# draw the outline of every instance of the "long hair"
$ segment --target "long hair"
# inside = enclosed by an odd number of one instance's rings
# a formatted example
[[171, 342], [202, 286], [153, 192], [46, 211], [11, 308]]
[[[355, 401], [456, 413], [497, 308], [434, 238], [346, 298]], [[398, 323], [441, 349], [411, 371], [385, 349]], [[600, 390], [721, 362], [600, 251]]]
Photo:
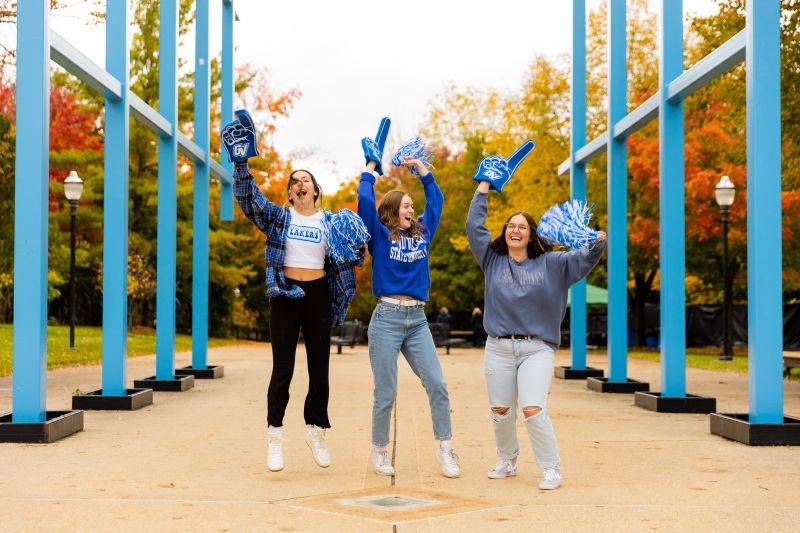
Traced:
[[505, 236], [508, 224], [514, 216], [521, 215], [525, 218], [529, 226], [531, 233], [530, 240], [527, 246], [527, 257], [533, 259], [547, 252], [552, 251], [552, 246], [539, 238], [537, 234], [537, 224], [531, 215], [526, 212], [518, 211], [510, 215], [507, 219], [499, 236], [489, 245], [493, 250], [500, 255], [508, 255], [508, 247]]
[[312, 173], [306, 170], [302, 169], [298, 169], [293, 171], [292, 171], [287, 182], [287, 192], [288, 202], [293, 205], [293, 201], [289, 195], [289, 192], [292, 186], [295, 182], [300, 181], [294, 177], [296, 173], [301, 172], [305, 172], [309, 175], [314, 186], [315, 193], [314, 194], [314, 205], [316, 205], [318, 200], [322, 197], [322, 191], [316, 179]]
[[[400, 237], [400, 228], [399, 211], [405, 192], [398, 190], [391, 190], [382, 196], [378, 209], [379, 217], [382, 223], [389, 229], [391, 240], [398, 241]], [[408, 235], [413, 238], [421, 238], [423, 228], [418, 219], [412, 219], [411, 225], [407, 231]]]

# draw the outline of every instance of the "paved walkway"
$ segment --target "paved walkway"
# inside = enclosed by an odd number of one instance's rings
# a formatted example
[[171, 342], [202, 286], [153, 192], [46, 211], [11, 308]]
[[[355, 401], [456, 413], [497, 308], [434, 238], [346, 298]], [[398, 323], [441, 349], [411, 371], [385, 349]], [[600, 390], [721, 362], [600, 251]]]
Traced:
[[[52, 529], [249, 531], [380, 531], [685, 530], [796, 531], [800, 501], [800, 449], [787, 447], [752, 448], [710, 435], [708, 416], [657, 414], [634, 407], [630, 396], [588, 392], [583, 382], [553, 381], [550, 408], [559, 439], [566, 484], [558, 491], [546, 492], [534, 488], [539, 476], [525, 439], [517, 478], [489, 481], [485, 475], [495, 459], [483, 381], [480, 350], [458, 349], [441, 356], [452, 399], [455, 442], [464, 469], [460, 480], [444, 479], [436, 469], [431, 424], [424, 392], [403, 360], [396, 413], [395, 479], [377, 476], [368, 467], [370, 444], [371, 378], [365, 347], [333, 356], [330, 447], [334, 465], [321, 470], [313, 462], [303, 440], [302, 403], [307, 377], [301, 349], [286, 421], [286, 468], [277, 474], [266, 470], [265, 393], [270, 367], [269, 347], [252, 344], [210, 350], [210, 363], [224, 363], [226, 375], [221, 381], [199, 381], [193, 390], [183, 393], [156, 393], [155, 404], [138, 412], [86, 412], [84, 432], [50, 445], [0, 444], [0, 530]], [[689, 369], [689, 392], [717, 396], [720, 412], [747, 411], [746, 376]], [[48, 374], [48, 409], [68, 409], [71, 392], [99, 387], [99, 366], [55, 370]], [[630, 375], [659, 387], [657, 363], [631, 359]], [[786, 413], [800, 415], [800, 382], [786, 382]], [[152, 374], [153, 357], [131, 359], [129, 378]], [[0, 412], [10, 409], [10, 378], [0, 379]], [[590, 364], [603, 367], [604, 360], [590, 356]], [[568, 354], [561, 353], [558, 362], [566, 364]], [[188, 361], [188, 354], [179, 354], [179, 362]]]

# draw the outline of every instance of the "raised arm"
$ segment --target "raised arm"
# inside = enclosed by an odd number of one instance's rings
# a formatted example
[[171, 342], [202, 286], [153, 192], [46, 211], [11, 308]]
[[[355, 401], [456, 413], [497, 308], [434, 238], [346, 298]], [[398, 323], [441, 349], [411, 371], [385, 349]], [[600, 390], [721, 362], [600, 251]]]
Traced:
[[607, 246], [607, 239], [606, 234], [601, 232], [599, 238], [591, 243], [577, 250], [559, 253], [557, 257], [562, 266], [565, 278], [568, 285], [572, 285], [587, 275], [596, 266]]
[[405, 157], [400, 164], [408, 168], [411, 173], [419, 177], [423, 187], [426, 199], [426, 206], [422, 216], [420, 218], [422, 224], [429, 232], [432, 239], [436, 232], [439, 223], [444, 202], [444, 196], [433, 175], [422, 160], [414, 157]]
[[471, 202], [466, 223], [466, 230], [471, 252], [482, 269], [485, 269], [485, 263], [488, 258], [490, 250], [491, 236], [489, 231], [485, 225], [488, 208], [488, 193], [490, 184], [482, 180], [479, 184]]
[[270, 226], [280, 215], [282, 208], [269, 201], [257, 186], [246, 161], [234, 162], [234, 193], [240, 207], [247, 218], [262, 231], [266, 234]]
[[367, 165], [367, 169], [361, 175], [361, 180], [358, 186], [358, 214], [364, 222], [371, 237], [368, 243], [368, 250], [372, 253], [375, 241], [374, 237], [379, 233], [381, 224], [376, 207], [376, 199], [374, 189], [375, 178], [372, 172], [376, 166], [375, 161], [370, 161]]
[[426, 205], [422, 217], [422, 224], [430, 231], [431, 240], [438, 229], [444, 202], [444, 196], [432, 173], [428, 172], [427, 174], [420, 177], [420, 180], [423, 185], [426, 201]]

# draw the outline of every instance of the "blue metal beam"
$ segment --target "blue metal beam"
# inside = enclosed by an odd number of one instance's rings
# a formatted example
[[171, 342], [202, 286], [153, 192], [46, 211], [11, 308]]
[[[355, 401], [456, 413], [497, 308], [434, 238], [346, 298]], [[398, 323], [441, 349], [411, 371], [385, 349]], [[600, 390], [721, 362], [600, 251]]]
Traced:
[[115, 2], [107, 2], [106, 15], [106, 69], [113, 77], [121, 82], [122, 98], [118, 99], [105, 98], [105, 128], [104, 227], [103, 270], [103, 345], [102, 390], [104, 395], [126, 395], [127, 329], [128, 222], [129, 146], [129, 56], [128, 37], [130, 29], [127, 0], [120, 0]]
[[605, 152], [607, 148], [607, 140], [608, 134], [605, 132], [600, 135], [576, 151], [574, 157], [566, 160], [559, 165], [559, 175], [565, 175], [569, 173], [571, 164], [580, 165], [584, 165], [599, 155]]
[[[668, 85], [668, 100], [673, 103], [690, 95], [732, 69], [744, 60], [746, 47], [745, 30], [742, 30], [679, 76]], [[661, 97], [657, 92], [627, 115], [614, 124], [613, 133], [615, 139], [626, 137], [636, 132], [658, 116]], [[589, 142], [575, 153], [575, 164], [584, 164], [607, 150], [607, 131]], [[558, 175], [568, 175], [572, 162], [568, 158], [558, 166]]]
[[[208, 319], [209, 220], [209, 168], [207, 157], [200, 161], [195, 160], [194, 167], [193, 238], [192, 313], [192, 367], [196, 369], [207, 369]], [[209, 25], [209, 0], [197, 0], [196, 4], [194, 122], [195, 140], [202, 154], [209, 154], [210, 106], [209, 45], [208, 41]]]
[[54, 31], [50, 29], [50, 53], [53, 60], [97, 92], [113, 100], [118, 100], [123, 96], [120, 81], [91, 60]]
[[39, 423], [45, 421], [46, 412], [47, 311], [48, 269], [49, 134], [49, 75], [50, 47], [48, 42], [49, 0], [30, 0], [17, 3], [17, 62], [15, 186], [14, 287], [13, 367], [12, 422], [17, 423]]
[[[221, 113], [220, 128], [233, 118], [234, 64], [233, 45], [234, 7], [232, 1], [227, 0], [223, 3], [222, 10], [221, 80]], [[220, 193], [220, 218], [224, 221], [233, 220], [233, 189], [231, 181], [222, 181]], [[229, 175], [232, 173], [233, 168], [221, 143], [220, 144], [220, 159], [222, 165]]]
[[[572, 27], [571, 101], [571, 128], [570, 149], [573, 161], [576, 150], [586, 142], [586, 15], [585, 0], [573, 0]], [[586, 280], [582, 279], [571, 288], [570, 322], [571, 369], [586, 369]], [[586, 169], [584, 164], [573, 164], [571, 170], [571, 198], [586, 201]]]
[[180, 131], [176, 131], [176, 137], [178, 144], [178, 148], [180, 152], [191, 159], [196, 164], [205, 164], [207, 158], [205, 153], [200, 146], [199, 146]]
[[745, 60], [747, 39], [746, 30], [742, 30], [698, 62], [668, 85], [668, 101], [673, 102], [685, 98], [732, 69]]
[[620, 121], [615, 124], [613, 133], [615, 139], [623, 139], [642, 128], [652, 120], [658, 117], [659, 113], [660, 94], [656, 93], [650, 97]]
[[[112, 101], [117, 101], [121, 98], [122, 86], [116, 78], [71, 45], [51, 29], [49, 33], [51, 39], [50, 50], [54, 60], [68, 71], [86, 83], [93, 89], [104, 94]], [[175, 128], [173, 124], [134, 93], [128, 89], [127, 96], [130, 113], [150, 130], [162, 138], [170, 138], [174, 133]], [[211, 174], [220, 179], [223, 185], [223, 196], [227, 186], [232, 185], [232, 171], [209, 159], [207, 154], [196, 144], [179, 131], [176, 135], [180, 152], [193, 160], [209, 164]], [[229, 116], [232, 116], [232, 95], [229, 106], [231, 110]], [[232, 59], [232, 41], [229, 54]], [[223, 216], [221, 220], [232, 220]], [[223, 165], [227, 157], [222, 157]]]
[[[174, 380], [176, 267], [177, 239], [177, 143], [174, 136], [159, 138], [158, 151], [157, 254], [156, 364], [156, 380]], [[159, 111], [169, 125], [176, 124], [178, 120], [178, 93], [177, 89], [178, 51], [178, 0], [160, 0], [159, 50]]]
[[[608, 161], [607, 165], [608, 187], [608, 337], [609, 383], [627, 382], [627, 159], [625, 139], [611, 139], [608, 144]], [[613, 132], [614, 125], [625, 117], [627, 101], [626, 0], [610, 0], [608, 8], [608, 120], [607, 131]]]
[[131, 114], [141, 122], [151, 131], [155, 133], [161, 138], [168, 139], [173, 136], [173, 123], [151, 107], [139, 97], [131, 91], [128, 91], [128, 98]]
[[660, 331], [662, 387], [662, 397], [686, 397], [685, 270], [685, 230], [684, 117], [683, 100], [668, 101], [666, 97], [668, 85], [683, 72], [683, 39], [682, 0], [661, 0], [660, 38], [659, 101], [659, 131], [660, 151], [659, 155], [660, 283]]
[[[209, 159], [208, 162], [209, 169], [212, 175], [220, 180], [223, 186], [232, 186], [233, 180], [231, 172], [212, 159]], [[221, 217], [221, 220], [227, 220]], [[223, 157], [227, 158], [227, 154]]]
[[782, 245], [781, 222], [781, 127], [780, 104], [781, 95], [780, 42], [780, 0], [748, 0], [746, 4], [747, 66], [746, 98], [747, 116], [747, 234], [749, 402], [749, 422], [783, 424], [782, 331]]

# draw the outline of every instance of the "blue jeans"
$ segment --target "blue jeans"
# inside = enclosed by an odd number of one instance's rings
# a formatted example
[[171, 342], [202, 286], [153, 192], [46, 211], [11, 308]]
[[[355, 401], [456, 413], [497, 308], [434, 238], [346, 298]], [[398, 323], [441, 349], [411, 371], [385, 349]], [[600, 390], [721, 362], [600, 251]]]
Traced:
[[368, 328], [370, 360], [374, 379], [374, 398], [372, 422], [372, 443], [377, 446], [386, 446], [390, 440], [389, 434], [391, 414], [397, 390], [398, 354], [401, 350], [412, 370], [420, 379], [427, 393], [433, 422], [434, 435], [437, 440], [448, 440], [452, 437], [449, 398], [437, 352], [428, 325], [423, 306], [406, 307], [379, 302], [375, 308]]

